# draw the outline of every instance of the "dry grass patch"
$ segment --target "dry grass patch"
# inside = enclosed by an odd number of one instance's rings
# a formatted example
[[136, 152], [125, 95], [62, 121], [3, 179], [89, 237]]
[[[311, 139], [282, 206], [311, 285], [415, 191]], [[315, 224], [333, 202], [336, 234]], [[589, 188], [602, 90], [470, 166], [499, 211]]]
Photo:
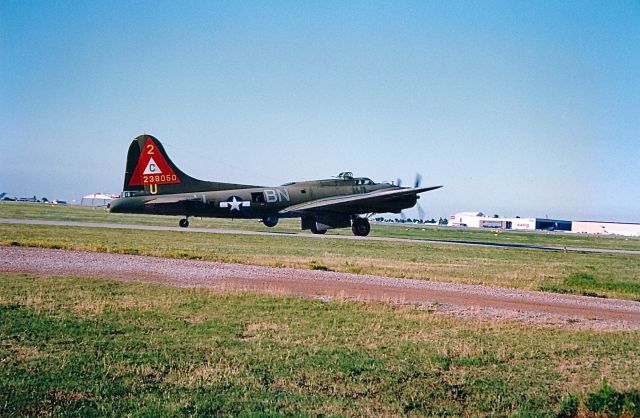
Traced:
[[255, 323], [249, 324], [245, 327], [245, 333], [251, 334], [255, 333], [259, 331], [268, 330], [276, 330], [287, 329], [289, 325], [283, 324], [279, 324], [267, 322], [259, 322]]
[[175, 369], [164, 378], [164, 382], [190, 389], [215, 386], [232, 381], [240, 377], [240, 375], [245, 373], [242, 369], [222, 359], [215, 361], [208, 360], [203, 363], [190, 363], [180, 368]]
[[11, 303], [20, 305], [34, 309], [35, 312], [39, 313], [45, 311], [50, 311], [54, 309], [55, 305], [54, 301], [51, 297], [40, 292], [37, 291], [33, 293], [21, 294], [6, 298], [4, 304], [8, 304]]
[[287, 330], [289, 325], [270, 322], [257, 322], [255, 323], [251, 323], [246, 325], [241, 336], [242, 339], [248, 339], [259, 338], [261, 334], [265, 331], [274, 331]]
[[71, 311], [79, 315], [87, 315], [94, 316], [103, 314], [108, 303], [103, 296], [97, 295], [93, 292], [83, 289], [75, 289], [69, 292], [69, 301], [70, 305], [69, 307]]
[[13, 357], [14, 355], [17, 360], [27, 360], [40, 357], [43, 355], [40, 350], [36, 347], [23, 344], [13, 341], [5, 341], [0, 344], [0, 349], [9, 351]]

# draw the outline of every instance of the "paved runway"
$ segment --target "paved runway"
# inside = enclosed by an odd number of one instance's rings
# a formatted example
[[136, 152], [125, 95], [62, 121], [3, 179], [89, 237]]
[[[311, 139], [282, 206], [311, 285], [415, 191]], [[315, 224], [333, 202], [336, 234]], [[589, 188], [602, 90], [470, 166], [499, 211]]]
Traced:
[[68, 221], [33, 220], [0, 218], [0, 223], [10, 224], [43, 225], [66, 227], [83, 227], [117, 229], [149, 230], [158, 231], [170, 231], [186, 233], [192, 232], [203, 233], [249, 235], [284, 236], [324, 239], [364, 240], [439, 245], [461, 245], [512, 248], [551, 251], [616, 254], [640, 255], [640, 251], [634, 250], [606, 249], [573, 247], [543, 246], [539, 245], [508, 243], [483, 242], [456, 240], [438, 240], [378, 237], [373, 236], [365, 237], [338, 235], [317, 235], [299, 232], [272, 232], [202, 228], [186, 228], [162, 226], [141, 225], [106, 223], [99, 223]]

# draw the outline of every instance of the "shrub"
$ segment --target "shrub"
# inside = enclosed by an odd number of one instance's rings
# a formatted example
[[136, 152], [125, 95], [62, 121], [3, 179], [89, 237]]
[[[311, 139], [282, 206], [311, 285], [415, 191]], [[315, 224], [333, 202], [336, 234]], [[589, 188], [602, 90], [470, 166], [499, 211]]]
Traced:
[[627, 392], [620, 392], [615, 390], [606, 379], [604, 379], [598, 392], [589, 394], [586, 400], [585, 405], [589, 411], [607, 416], [619, 416], [624, 414], [628, 414], [632, 416], [640, 416], [640, 391], [634, 390]]
[[558, 418], [572, 418], [577, 416], [578, 409], [579, 405], [579, 401], [578, 397], [574, 394], [570, 394], [563, 398], [560, 403], [557, 415]]

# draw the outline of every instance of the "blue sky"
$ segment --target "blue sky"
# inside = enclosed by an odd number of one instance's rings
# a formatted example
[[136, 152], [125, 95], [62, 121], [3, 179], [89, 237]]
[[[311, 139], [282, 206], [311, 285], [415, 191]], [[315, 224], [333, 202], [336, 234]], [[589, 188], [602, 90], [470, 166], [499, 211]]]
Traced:
[[126, 151], [131, 140], [143, 132], [160, 138], [174, 161], [187, 173], [205, 179], [273, 185], [295, 180], [325, 178], [346, 170], [381, 181], [402, 178], [409, 185], [418, 171], [425, 185], [444, 184], [446, 188], [423, 195], [421, 202], [428, 217], [445, 216], [464, 209], [511, 215], [640, 222], [640, 3], [636, 1], [277, 2], [141, 1], [4, 1], [0, 3], [0, 190], [12, 195], [72, 199], [97, 191], [118, 193], [122, 187]]

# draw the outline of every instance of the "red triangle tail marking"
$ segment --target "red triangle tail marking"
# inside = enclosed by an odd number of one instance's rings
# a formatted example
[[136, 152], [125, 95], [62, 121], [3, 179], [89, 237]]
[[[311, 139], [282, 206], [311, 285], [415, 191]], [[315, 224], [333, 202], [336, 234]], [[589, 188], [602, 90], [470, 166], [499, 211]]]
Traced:
[[150, 137], [146, 142], [141, 153], [137, 164], [129, 183], [130, 186], [168, 184], [179, 184], [180, 180], [166, 160], [163, 154], [153, 140]]

